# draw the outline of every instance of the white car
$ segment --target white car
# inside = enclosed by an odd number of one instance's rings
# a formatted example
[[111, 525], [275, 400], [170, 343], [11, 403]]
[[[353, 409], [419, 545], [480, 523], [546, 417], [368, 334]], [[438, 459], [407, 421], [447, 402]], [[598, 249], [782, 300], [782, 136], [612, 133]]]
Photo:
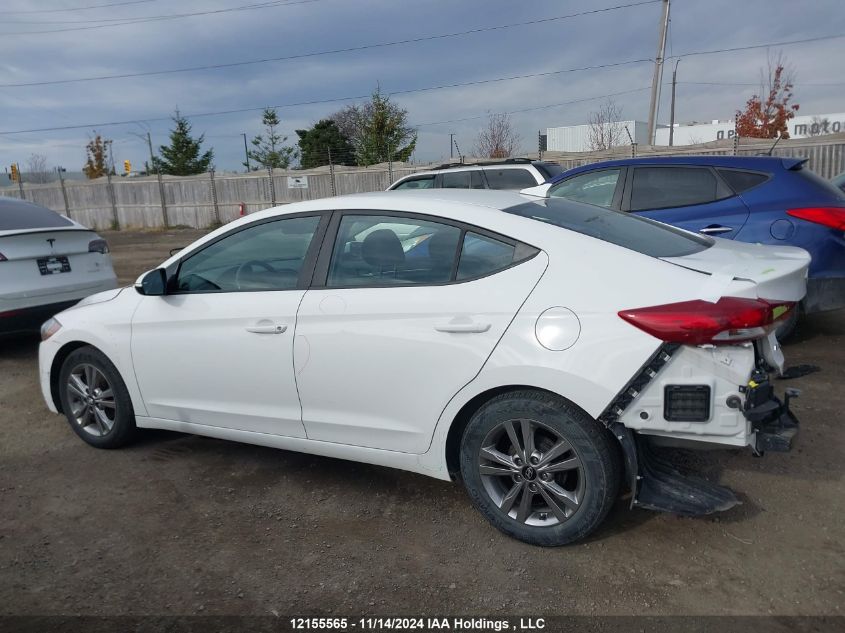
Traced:
[[458, 163], [444, 164], [434, 169], [415, 173], [397, 180], [387, 190], [450, 189], [475, 189], [518, 190], [539, 185], [562, 173], [563, 169], [558, 163], [520, 158], [506, 159], [468, 164]]
[[117, 287], [117, 281], [111, 262], [107, 242], [95, 233], [82, 225], [41, 206], [12, 198], [0, 197], [0, 334], [31, 329], [36, 331], [46, 319], [89, 295]]
[[211, 232], [140, 278], [135, 286], [94, 296], [44, 324], [39, 356], [41, 387], [49, 409], [64, 414], [75, 432], [93, 447], [112, 448], [128, 442], [138, 428], [159, 428], [399, 468], [442, 479], [461, 478], [475, 506], [498, 528], [519, 539], [541, 545], [559, 545], [584, 537], [599, 525], [625, 483], [636, 505], [693, 515], [726, 508], [736, 502], [730, 490], [668, 470], [649, 450], [656, 440], [768, 450], [789, 450], [798, 425], [787, 405], [774, 396], [766, 372], [782, 367], [782, 356], [770, 332], [804, 294], [809, 257], [803, 250], [749, 245], [697, 235], [645, 219], [562, 199], [542, 199], [509, 192], [442, 191], [434, 192], [382, 192], [302, 202], [255, 213]]

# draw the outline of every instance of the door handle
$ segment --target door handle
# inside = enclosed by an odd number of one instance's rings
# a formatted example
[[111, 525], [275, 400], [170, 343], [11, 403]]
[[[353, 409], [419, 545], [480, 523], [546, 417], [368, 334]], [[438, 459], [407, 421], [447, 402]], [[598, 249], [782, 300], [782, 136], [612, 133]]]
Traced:
[[710, 225], [699, 230], [699, 232], [704, 234], [711, 235], [716, 235], [725, 233], [729, 232], [733, 230], [733, 228], [720, 225]]
[[454, 333], [482, 333], [488, 331], [491, 327], [491, 323], [471, 322], [450, 322], [448, 323], [440, 324], [435, 326], [435, 330], [439, 332]]
[[260, 334], [281, 334], [287, 330], [287, 325], [265, 324], [256, 324], [258, 325], [248, 326], [245, 328], [248, 332]]

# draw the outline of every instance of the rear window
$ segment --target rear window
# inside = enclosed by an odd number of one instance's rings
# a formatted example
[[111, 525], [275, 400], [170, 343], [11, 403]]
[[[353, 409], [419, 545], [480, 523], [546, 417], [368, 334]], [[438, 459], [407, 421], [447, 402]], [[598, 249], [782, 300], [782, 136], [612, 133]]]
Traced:
[[835, 186], [832, 182], [823, 178], [809, 169], [802, 166], [800, 168], [789, 170], [797, 173], [802, 178], [811, 182], [825, 193], [839, 200], [845, 199], [845, 195], [843, 195], [843, 191]]
[[0, 231], [11, 230], [57, 228], [73, 226], [72, 222], [49, 209], [33, 204], [9, 198], [4, 199], [0, 198]]
[[759, 185], [768, 180], [769, 174], [730, 169], [717, 169], [720, 175], [737, 194], [741, 193]]
[[535, 162], [534, 165], [547, 180], [560, 174], [564, 171], [561, 165], [557, 163], [547, 162]]
[[560, 227], [653, 257], [679, 257], [701, 252], [713, 244], [712, 239], [687, 232], [649, 219], [612, 210], [558, 198], [549, 198], [504, 209], [505, 213], [510, 213]]

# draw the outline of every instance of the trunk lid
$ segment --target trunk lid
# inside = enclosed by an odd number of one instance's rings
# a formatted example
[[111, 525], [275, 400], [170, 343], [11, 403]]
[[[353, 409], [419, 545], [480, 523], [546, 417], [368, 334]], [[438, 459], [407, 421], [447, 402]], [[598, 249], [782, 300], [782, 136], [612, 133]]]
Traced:
[[714, 302], [724, 295], [753, 297], [778, 301], [800, 301], [806, 293], [807, 271], [812, 257], [803, 249], [794, 247], [751, 244], [715, 238], [713, 246], [696, 253], [680, 257], [664, 257], [663, 260], [686, 268], [708, 274], [710, 278], [705, 284], [702, 299]]

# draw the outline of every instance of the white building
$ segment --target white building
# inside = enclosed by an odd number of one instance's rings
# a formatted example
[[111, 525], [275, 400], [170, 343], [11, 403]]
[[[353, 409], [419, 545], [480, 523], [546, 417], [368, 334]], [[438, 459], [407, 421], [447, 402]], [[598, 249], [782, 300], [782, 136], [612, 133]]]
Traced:
[[[590, 137], [590, 130], [592, 126], [588, 124], [547, 128], [547, 150], [563, 152], [582, 152], [591, 150]], [[647, 144], [648, 128], [646, 121], [622, 121], [610, 124], [615, 127], [613, 136], [618, 138], [616, 145], [630, 145], [629, 132], [635, 143], [642, 144]]]
[[[732, 139], [735, 134], [734, 119], [727, 120], [713, 120], [708, 123], [675, 124], [673, 139], [673, 145], [683, 146], [719, 140]], [[845, 132], [845, 113], [831, 113], [833, 114], [797, 115], [788, 122], [789, 138], [804, 138], [821, 134]], [[547, 128], [547, 147], [548, 151], [573, 152], [590, 151], [590, 124]], [[615, 124], [621, 131], [621, 138], [618, 145], [627, 145], [631, 143], [624, 130], [626, 126], [637, 144], [648, 145], [647, 123], [640, 121], [623, 121]], [[665, 146], [669, 145], [669, 125], [658, 125], [656, 132], [656, 145]]]

